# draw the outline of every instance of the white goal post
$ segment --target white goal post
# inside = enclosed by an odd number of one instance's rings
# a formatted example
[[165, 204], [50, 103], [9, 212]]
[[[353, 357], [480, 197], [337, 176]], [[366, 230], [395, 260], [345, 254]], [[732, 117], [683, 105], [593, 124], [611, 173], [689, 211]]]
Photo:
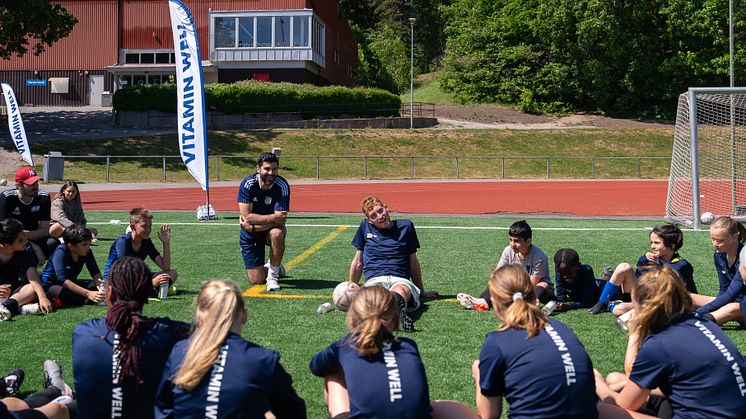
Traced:
[[746, 88], [715, 87], [711, 88], [691, 88], [679, 97], [666, 205], [666, 219], [700, 229], [702, 224], [702, 214], [708, 212], [716, 216], [729, 216], [742, 220], [746, 218], [746, 137]]

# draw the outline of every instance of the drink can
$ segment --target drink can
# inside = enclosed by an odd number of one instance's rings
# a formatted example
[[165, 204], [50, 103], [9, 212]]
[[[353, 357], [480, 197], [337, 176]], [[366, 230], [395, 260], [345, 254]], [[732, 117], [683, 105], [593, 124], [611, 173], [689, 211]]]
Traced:
[[159, 285], [158, 294], [158, 299], [162, 300], [166, 299], [168, 295], [169, 283], [167, 280], [166, 282], [164, 282]]

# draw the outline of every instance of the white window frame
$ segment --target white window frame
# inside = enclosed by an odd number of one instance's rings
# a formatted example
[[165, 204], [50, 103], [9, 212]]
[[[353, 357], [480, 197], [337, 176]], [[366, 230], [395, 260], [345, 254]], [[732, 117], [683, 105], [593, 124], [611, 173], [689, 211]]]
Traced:
[[[321, 19], [310, 9], [299, 9], [295, 10], [255, 11], [211, 11], [209, 17], [209, 30], [210, 50], [216, 50], [279, 49], [312, 49], [324, 57], [325, 35], [325, 25]], [[215, 18], [230, 18], [234, 18], [235, 32], [233, 47], [215, 47]], [[249, 47], [239, 47], [239, 34], [238, 19], [242, 17], [254, 17], [253, 22], [253, 46]], [[271, 46], [265, 47], [261, 47], [257, 46], [257, 35], [258, 17], [270, 17], [272, 22], [271, 27]], [[290, 46], [276, 46], [275, 33], [275, 29], [276, 17], [290, 17], [289, 28], [289, 36]], [[298, 46], [294, 45], [294, 21], [296, 17], [300, 17], [310, 19], [310, 24], [308, 24], [308, 45], [304, 45]], [[320, 29], [319, 38], [319, 47], [314, 47], [313, 31], [316, 23]]]

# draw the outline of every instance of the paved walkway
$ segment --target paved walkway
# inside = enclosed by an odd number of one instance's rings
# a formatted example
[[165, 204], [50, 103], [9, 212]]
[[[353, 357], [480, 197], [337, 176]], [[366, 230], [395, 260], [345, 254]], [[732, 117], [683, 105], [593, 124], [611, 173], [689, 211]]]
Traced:
[[[97, 139], [149, 135], [176, 132], [176, 130], [160, 130], [133, 128], [125, 128], [114, 125], [112, 108], [106, 108], [90, 106], [74, 108], [46, 107], [22, 107], [21, 112], [27, 137], [32, 142], [66, 139]], [[6, 117], [2, 116], [0, 120], [0, 139], [12, 144], [7, 127]]]

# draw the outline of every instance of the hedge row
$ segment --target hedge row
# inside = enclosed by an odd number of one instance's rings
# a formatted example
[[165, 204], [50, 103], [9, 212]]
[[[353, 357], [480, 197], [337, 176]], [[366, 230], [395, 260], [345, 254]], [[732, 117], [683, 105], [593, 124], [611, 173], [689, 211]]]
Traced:
[[[308, 117], [348, 115], [361, 116], [398, 116], [401, 104], [401, 98], [383, 90], [367, 88], [351, 88], [336, 86], [321, 87], [307, 84], [279, 83], [270, 83], [251, 81], [242, 81], [231, 84], [205, 84], [205, 101], [207, 110], [229, 114], [298, 112]], [[175, 113], [177, 108], [177, 95], [176, 86], [173, 82], [160, 85], [142, 85], [117, 90], [113, 97], [114, 109], [122, 111], [146, 111], [151, 110]]]

